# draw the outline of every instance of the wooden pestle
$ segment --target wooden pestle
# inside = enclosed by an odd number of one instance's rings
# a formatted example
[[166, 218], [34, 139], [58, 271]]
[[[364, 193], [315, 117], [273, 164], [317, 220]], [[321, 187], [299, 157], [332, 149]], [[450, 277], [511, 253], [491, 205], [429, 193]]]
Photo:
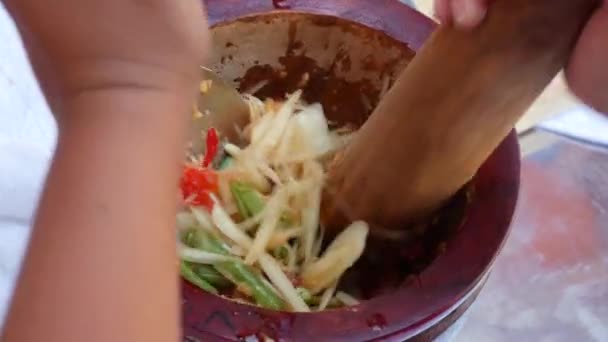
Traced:
[[426, 218], [438, 209], [465, 184], [470, 181], [483, 163], [513, 128], [518, 120], [567, 62], [584, 25], [600, 1], [594, 0], [495, 0], [490, 7], [487, 17], [481, 26], [468, 32], [442, 26], [429, 39], [383, 99], [350, 145], [332, 166], [323, 200], [323, 220], [330, 229], [341, 229], [345, 223], [361, 218], [372, 225], [398, 229], [406, 224]]

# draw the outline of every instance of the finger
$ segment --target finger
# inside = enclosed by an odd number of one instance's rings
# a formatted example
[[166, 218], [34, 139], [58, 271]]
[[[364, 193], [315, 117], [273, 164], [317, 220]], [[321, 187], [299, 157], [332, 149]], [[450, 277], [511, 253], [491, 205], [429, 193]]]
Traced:
[[567, 69], [566, 70], [566, 76], [571, 90], [583, 101], [590, 106], [599, 111], [608, 114], [608, 69], [605, 64], [608, 60], [608, 5], [604, 1], [604, 5], [599, 9], [596, 12], [587, 24], [578, 42]]
[[459, 28], [468, 29], [474, 28], [482, 22], [487, 12], [487, 3], [483, 0], [451, 0], [451, 9], [454, 25]]
[[451, 7], [450, 0], [436, 0], [434, 4], [434, 16], [443, 24], [448, 24], [448, 26], [451, 22]]

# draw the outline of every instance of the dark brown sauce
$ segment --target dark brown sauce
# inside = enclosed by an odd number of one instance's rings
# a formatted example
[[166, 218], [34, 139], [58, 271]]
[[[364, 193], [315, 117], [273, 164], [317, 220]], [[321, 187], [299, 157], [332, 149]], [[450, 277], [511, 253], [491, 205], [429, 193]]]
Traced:
[[[279, 100], [299, 89], [303, 89], [303, 99], [309, 103], [321, 103], [329, 120], [342, 123], [349, 122], [358, 126], [362, 124], [372, 111], [370, 104], [378, 103], [379, 92], [368, 79], [355, 82], [349, 82], [335, 75], [334, 70], [325, 70], [319, 67], [313, 59], [303, 55], [282, 56], [279, 60], [282, 68], [276, 69], [269, 65], [256, 65], [250, 68], [242, 78], [238, 80], [239, 84], [239, 90], [244, 91], [253, 87], [263, 81], [269, 82], [253, 95], [263, 99], [270, 98]], [[341, 68], [350, 68], [350, 60], [346, 57], [341, 64]], [[352, 122], [354, 118], [358, 118], [356, 122]]]
[[[343, 78], [337, 76], [337, 70], [346, 73], [351, 70], [352, 64], [349, 52], [340, 49], [336, 54], [330, 66], [326, 69], [319, 67], [316, 61], [307, 56], [303, 42], [297, 40], [298, 22], [294, 21], [289, 24], [287, 35], [288, 41], [284, 57], [279, 58], [280, 67], [274, 68], [267, 64], [263, 65], [257, 63], [246, 72], [244, 76], [236, 80], [239, 84], [239, 91], [245, 91], [263, 82], [267, 83], [253, 95], [263, 99], [270, 98], [281, 101], [287, 95], [299, 89], [303, 90], [303, 99], [309, 103], [321, 103], [329, 120], [341, 125], [350, 124], [357, 126], [362, 125], [379, 101], [380, 90], [373, 86], [370, 80], [347, 81]], [[404, 46], [400, 57], [382, 64], [371, 55], [364, 60], [364, 70], [374, 72], [381, 78], [385, 76], [392, 76], [397, 71], [397, 65], [402, 62], [411, 60], [415, 53], [410, 49]], [[362, 30], [358, 26], [340, 25], [346, 32], [353, 31], [360, 35], [371, 35], [368, 38], [387, 46], [394, 46], [394, 41], [387, 37], [378, 37], [374, 31]], [[314, 17], [314, 24], [319, 26], [328, 25], [336, 25], [337, 18], [329, 16]]]
[[471, 187], [466, 185], [457, 195], [428, 222], [415, 225], [406, 230], [411, 234], [400, 240], [392, 240], [372, 235], [368, 238], [365, 252], [353, 267], [345, 273], [339, 286], [345, 291], [363, 299], [369, 299], [376, 296], [392, 292], [397, 288], [405, 286], [423, 286], [417, 276], [425, 269], [439, 256], [444, 253], [446, 245], [462, 225], [465, 213], [470, 201]]

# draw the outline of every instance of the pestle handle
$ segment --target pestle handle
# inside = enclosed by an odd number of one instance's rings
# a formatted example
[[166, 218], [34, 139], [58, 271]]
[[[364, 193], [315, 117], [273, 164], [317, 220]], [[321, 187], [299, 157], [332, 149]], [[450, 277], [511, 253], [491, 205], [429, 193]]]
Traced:
[[380, 103], [351, 144], [332, 165], [324, 197], [323, 221], [330, 227], [343, 227], [344, 222], [360, 219], [386, 227], [404, 227], [405, 223], [426, 218], [442, 205], [473, 177], [483, 163], [513, 128], [518, 120], [567, 62], [582, 29], [599, 2], [595, 0], [495, 0], [490, 7], [486, 19], [477, 29], [467, 32], [443, 26], [432, 35]]

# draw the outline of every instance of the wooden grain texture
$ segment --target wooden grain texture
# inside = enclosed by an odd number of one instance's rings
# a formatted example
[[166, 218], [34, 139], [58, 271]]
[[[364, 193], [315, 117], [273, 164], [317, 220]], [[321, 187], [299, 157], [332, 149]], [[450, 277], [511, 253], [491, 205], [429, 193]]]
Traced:
[[[519, 120], [516, 125], [517, 132], [521, 134], [529, 131], [534, 128], [537, 124], [554, 116], [581, 105], [580, 100], [574, 96], [572, 92], [568, 89], [564, 75], [561, 72], [549, 85]], [[419, 11], [428, 16], [433, 18], [434, 12], [434, 0], [413, 0], [414, 7]]]
[[336, 163], [330, 176], [326, 201], [328, 222], [337, 223], [361, 219], [387, 227], [403, 227], [403, 221], [421, 219], [433, 212], [474, 176], [481, 165], [515, 125], [517, 121], [565, 64], [583, 25], [597, 4], [596, 0], [496, 0], [490, 8], [486, 21], [478, 28], [470, 32], [443, 27], [433, 34], [360, 131], [359, 135]]

